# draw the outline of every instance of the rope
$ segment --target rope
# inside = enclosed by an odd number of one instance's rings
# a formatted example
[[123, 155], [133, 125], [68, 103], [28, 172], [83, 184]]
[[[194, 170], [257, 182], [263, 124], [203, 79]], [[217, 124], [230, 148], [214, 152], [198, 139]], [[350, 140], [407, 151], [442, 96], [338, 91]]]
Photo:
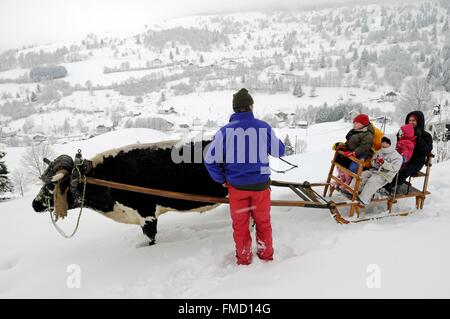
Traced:
[[284, 174], [289, 171], [293, 169], [298, 168], [298, 165], [293, 164], [284, 159], [280, 157], [279, 159], [284, 162], [291, 166], [292, 167], [286, 170], [283, 170], [279, 171], [274, 169], [270, 167], [271, 170], [277, 173], [281, 173]]
[[68, 235], [58, 226], [56, 222], [57, 220], [54, 219], [52, 211], [50, 209], [50, 215], [52, 223], [55, 228], [60, 235], [65, 238], [68, 239], [72, 238], [76, 233], [78, 230], [82, 213], [84, 206], [84, 202], [86, 186], [86, 178], [84, 178], [83, 184], [83, 190], [82, 201], [75, 228], [70, 235]]
[[[83, 183], [83, 190], [80, 209], [77, 220], [76, 225], [74, 229], [70, 235], [68, 235], [57, 225], [56, 221], [58, 220], [54, 219], [53, 212], [53, 207], [51, 207], [50, 202], [50, 197], [46, 195], [47, 203], [49, 208], [50, 216], [52, 223], [54, 227], [61, 236], [67, 239], [69, 239], [73, 237], [79, 229], [80, 221], [84, 206], [85, 197], [87, 181], [86, 176], [82, 175]], [[78, 167], [79, 166], [83, 165], [84, 159], [83, 162], [79, 164], [76, 164], [75, 167], [77, 170], [79, 174], [81, 177], [81, 173]]]

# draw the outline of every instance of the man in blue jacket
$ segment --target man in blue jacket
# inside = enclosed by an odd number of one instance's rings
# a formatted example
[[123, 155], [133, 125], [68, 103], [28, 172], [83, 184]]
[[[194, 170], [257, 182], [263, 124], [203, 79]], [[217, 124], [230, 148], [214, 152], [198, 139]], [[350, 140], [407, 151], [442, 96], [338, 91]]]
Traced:
[[228, 187], [230, 204], [230, 209], [233, 225], [233, 237], [235, 241], [237, 264], [244, 265], [250, 264], [252, 260], [252, 241], [249, 229], [249, 222], [250, 216], [254, 219], [256, 226], [257, 254], [260, 259], [268, 261], [273, 259], [272, 230], [270, 219], [270, 171], [268, 154], [277, 157], [284, 156], [285, 146], [277, 137], [269, 124], [254, 117], [253, 110], [253, 99], [247, 90], [243, 88], [233, 95], [233, 113], [228, 124], [221, 128], [215, 135], [205, 155], [205, 165], [210, 175], [215, 181]]

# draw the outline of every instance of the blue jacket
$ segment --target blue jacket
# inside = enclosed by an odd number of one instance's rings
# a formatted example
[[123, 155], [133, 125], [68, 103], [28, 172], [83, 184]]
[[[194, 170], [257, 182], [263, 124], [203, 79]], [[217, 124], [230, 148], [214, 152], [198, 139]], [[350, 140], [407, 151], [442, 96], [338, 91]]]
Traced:
[[279, 157], [283, 156], [285, 152], [285, 145], [276, 137], [275, 133], [269, 124], [254, 117], [253, 112], [244, 112], [234, 113], [230, 118], [230, 122], [219, 130], [215, 135], [207, 150], [204, 159], [205, 165], [209, 173], [213, 180], [219, 183], [229, 182], [228, 183], [235, 186], [259, 184], [267, 182], [270, 176], [270, 171], [268, 155]]

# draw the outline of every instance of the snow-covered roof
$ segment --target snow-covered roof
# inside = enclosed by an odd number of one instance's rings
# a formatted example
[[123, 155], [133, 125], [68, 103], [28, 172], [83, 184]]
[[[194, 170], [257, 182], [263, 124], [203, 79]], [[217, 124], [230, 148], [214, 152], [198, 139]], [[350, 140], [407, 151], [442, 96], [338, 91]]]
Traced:
[[7, 127], [3, 127], [0, 129], [2, 133], [6, 134], [15, 133], [17, 132], [17, 129], [16, 128], [5, 126]]

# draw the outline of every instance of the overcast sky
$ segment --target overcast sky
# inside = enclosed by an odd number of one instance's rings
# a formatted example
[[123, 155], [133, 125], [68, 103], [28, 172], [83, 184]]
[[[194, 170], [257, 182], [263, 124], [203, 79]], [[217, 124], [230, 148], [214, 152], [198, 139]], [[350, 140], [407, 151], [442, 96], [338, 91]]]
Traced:
[[[353, 0], [214, 0], [0, 0], [0, 52], [7, 49], [19, 47], [23, 45], [46, 43], [67, 39], [67, 40], [78, 39], [89, 33], [101, 33], [110, 31], [116, 34], [128, 35], [135, 31], [142, 31], [145, 24], [149, 25], [162, 20], [177, 17], [200, 14], [227, 12], [236, 12], [296, 8], [321, 5], [329, 3], [345, 3]], [[354, 0], [364, 3], [377, 2], [377, 0]]]

